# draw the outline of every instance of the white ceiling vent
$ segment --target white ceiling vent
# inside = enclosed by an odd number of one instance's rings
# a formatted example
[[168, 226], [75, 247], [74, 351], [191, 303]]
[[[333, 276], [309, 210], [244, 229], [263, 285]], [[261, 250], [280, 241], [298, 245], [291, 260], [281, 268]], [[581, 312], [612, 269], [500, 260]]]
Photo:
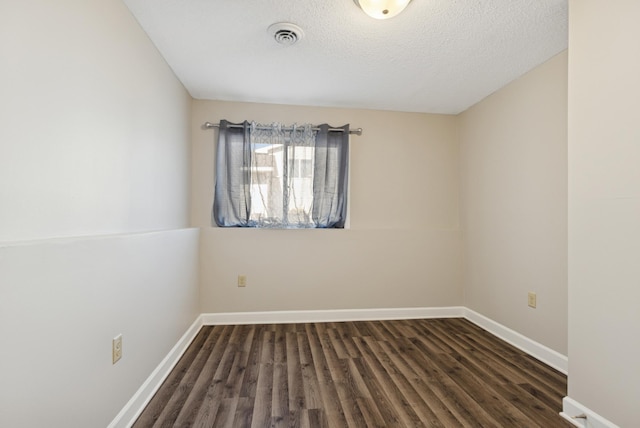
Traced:
[[272, 35], [277, 43], [287, 46], [293, 45], [302, 39], [304, 34], [301, 28], [294, 24], [290, 23], [275, 23], [268, 28], [268, 32]]

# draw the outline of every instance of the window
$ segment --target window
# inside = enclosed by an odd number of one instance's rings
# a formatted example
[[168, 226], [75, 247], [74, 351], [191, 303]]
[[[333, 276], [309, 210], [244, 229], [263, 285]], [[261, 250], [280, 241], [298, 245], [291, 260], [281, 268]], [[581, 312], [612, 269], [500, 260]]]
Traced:
[[346, 219], [349, 127], [331, 128], [325, 124], [314, 127], [309, 125], [285, 127], [280, 124], [264, 125], [253, 123], [233, 124], [223, 120], [220, 124], [218, 139], [213, 219], [218, 226], [230, 227], [307, 228], [343, 228]]

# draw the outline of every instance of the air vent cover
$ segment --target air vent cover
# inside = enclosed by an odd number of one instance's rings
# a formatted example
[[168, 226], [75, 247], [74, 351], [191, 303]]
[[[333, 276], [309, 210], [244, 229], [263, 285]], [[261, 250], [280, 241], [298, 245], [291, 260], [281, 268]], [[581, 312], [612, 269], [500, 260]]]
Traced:
[[303, 37], [303, 32], [301, 28], [294, 24], [290, 23], [275, 23], [268, 28], [268, 32], [272, 35], [276, 42], [283, 45], [288, 46], [292, 45], [300, 41]]

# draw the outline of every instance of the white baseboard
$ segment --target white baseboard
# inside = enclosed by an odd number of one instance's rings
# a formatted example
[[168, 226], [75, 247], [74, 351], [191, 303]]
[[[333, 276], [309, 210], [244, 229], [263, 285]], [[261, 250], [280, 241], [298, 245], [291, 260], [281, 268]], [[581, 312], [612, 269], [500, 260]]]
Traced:
[[168, 376], [202, 327], [202, 316], [198, 316], [194, 322], [162, 361], [108, 426], [107, 428], [131, 427], [135, 422], [154, 395]]
[[[281, 323], [332, 322], [406, 319], [450, 318], [465, 318], [532, 356], [565, 374], [567, 373], [568, 361], [566, 357], [466, 307], [452, 307], [418, 308], [395, 308], [336, 310], [244, 312], [222, 313], [205, 313], [200, 315], [165, 358], [139, 389], [107, 428], [131, 427], [182, 356], [203, 325], [275, 324]], [[598, 428], [618, 428], [611, 424], [609, 425], [575, 425], [579, 427]], [[575, 415], [567, 411], [565, 406], [565, 412], [570, 415]], [[572, 417], [562, 416], [571, 420]]]
[[611, 422], [569, 397], [563, 397], [563, 410], [560, 414], [562, 417], [577, 427], [584, 428], [619, 428], [618, 426]]
[[333, 310], [287, 311], [254, 312], [208, 313], [202, 314], [203, 325], [254, 324], [296, 323], [319, 322], [363, 321], [374, 320], [415, 319], [438, 318], [454, 318], [463, 316], [464, 307], [444, 307], [440, 308], [409, 308]]
[[444, 307], [442, 308], [392, 308], [341, 310], [248, 312], [218, 313], [210, 313], [202, 314], [203, 325], [249, 324], [327, 322], [379, 320], [444, 318], [463, 317], [509, 343], [564, 374], [568, 373], [568, 361], [567, 357], [466, 307]]
[[566, 375], [568, 372], [568, 360], [567, 356], [561, 354], [523, 335], [484, 316], [468, 308], [464, 308], [464, 317], [470, 321], [537, 359]]

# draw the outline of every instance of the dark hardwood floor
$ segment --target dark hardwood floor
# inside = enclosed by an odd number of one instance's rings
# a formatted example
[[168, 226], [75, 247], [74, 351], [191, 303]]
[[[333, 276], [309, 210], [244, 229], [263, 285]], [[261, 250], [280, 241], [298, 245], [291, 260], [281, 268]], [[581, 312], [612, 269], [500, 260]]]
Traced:
[[462, 318], [419, 320], [293, 324], [222, 326], [204, 326], [133, 427], [501, 427], [572, 427], [559, 416], [562, 397], [566, 395], [566, 377]]

